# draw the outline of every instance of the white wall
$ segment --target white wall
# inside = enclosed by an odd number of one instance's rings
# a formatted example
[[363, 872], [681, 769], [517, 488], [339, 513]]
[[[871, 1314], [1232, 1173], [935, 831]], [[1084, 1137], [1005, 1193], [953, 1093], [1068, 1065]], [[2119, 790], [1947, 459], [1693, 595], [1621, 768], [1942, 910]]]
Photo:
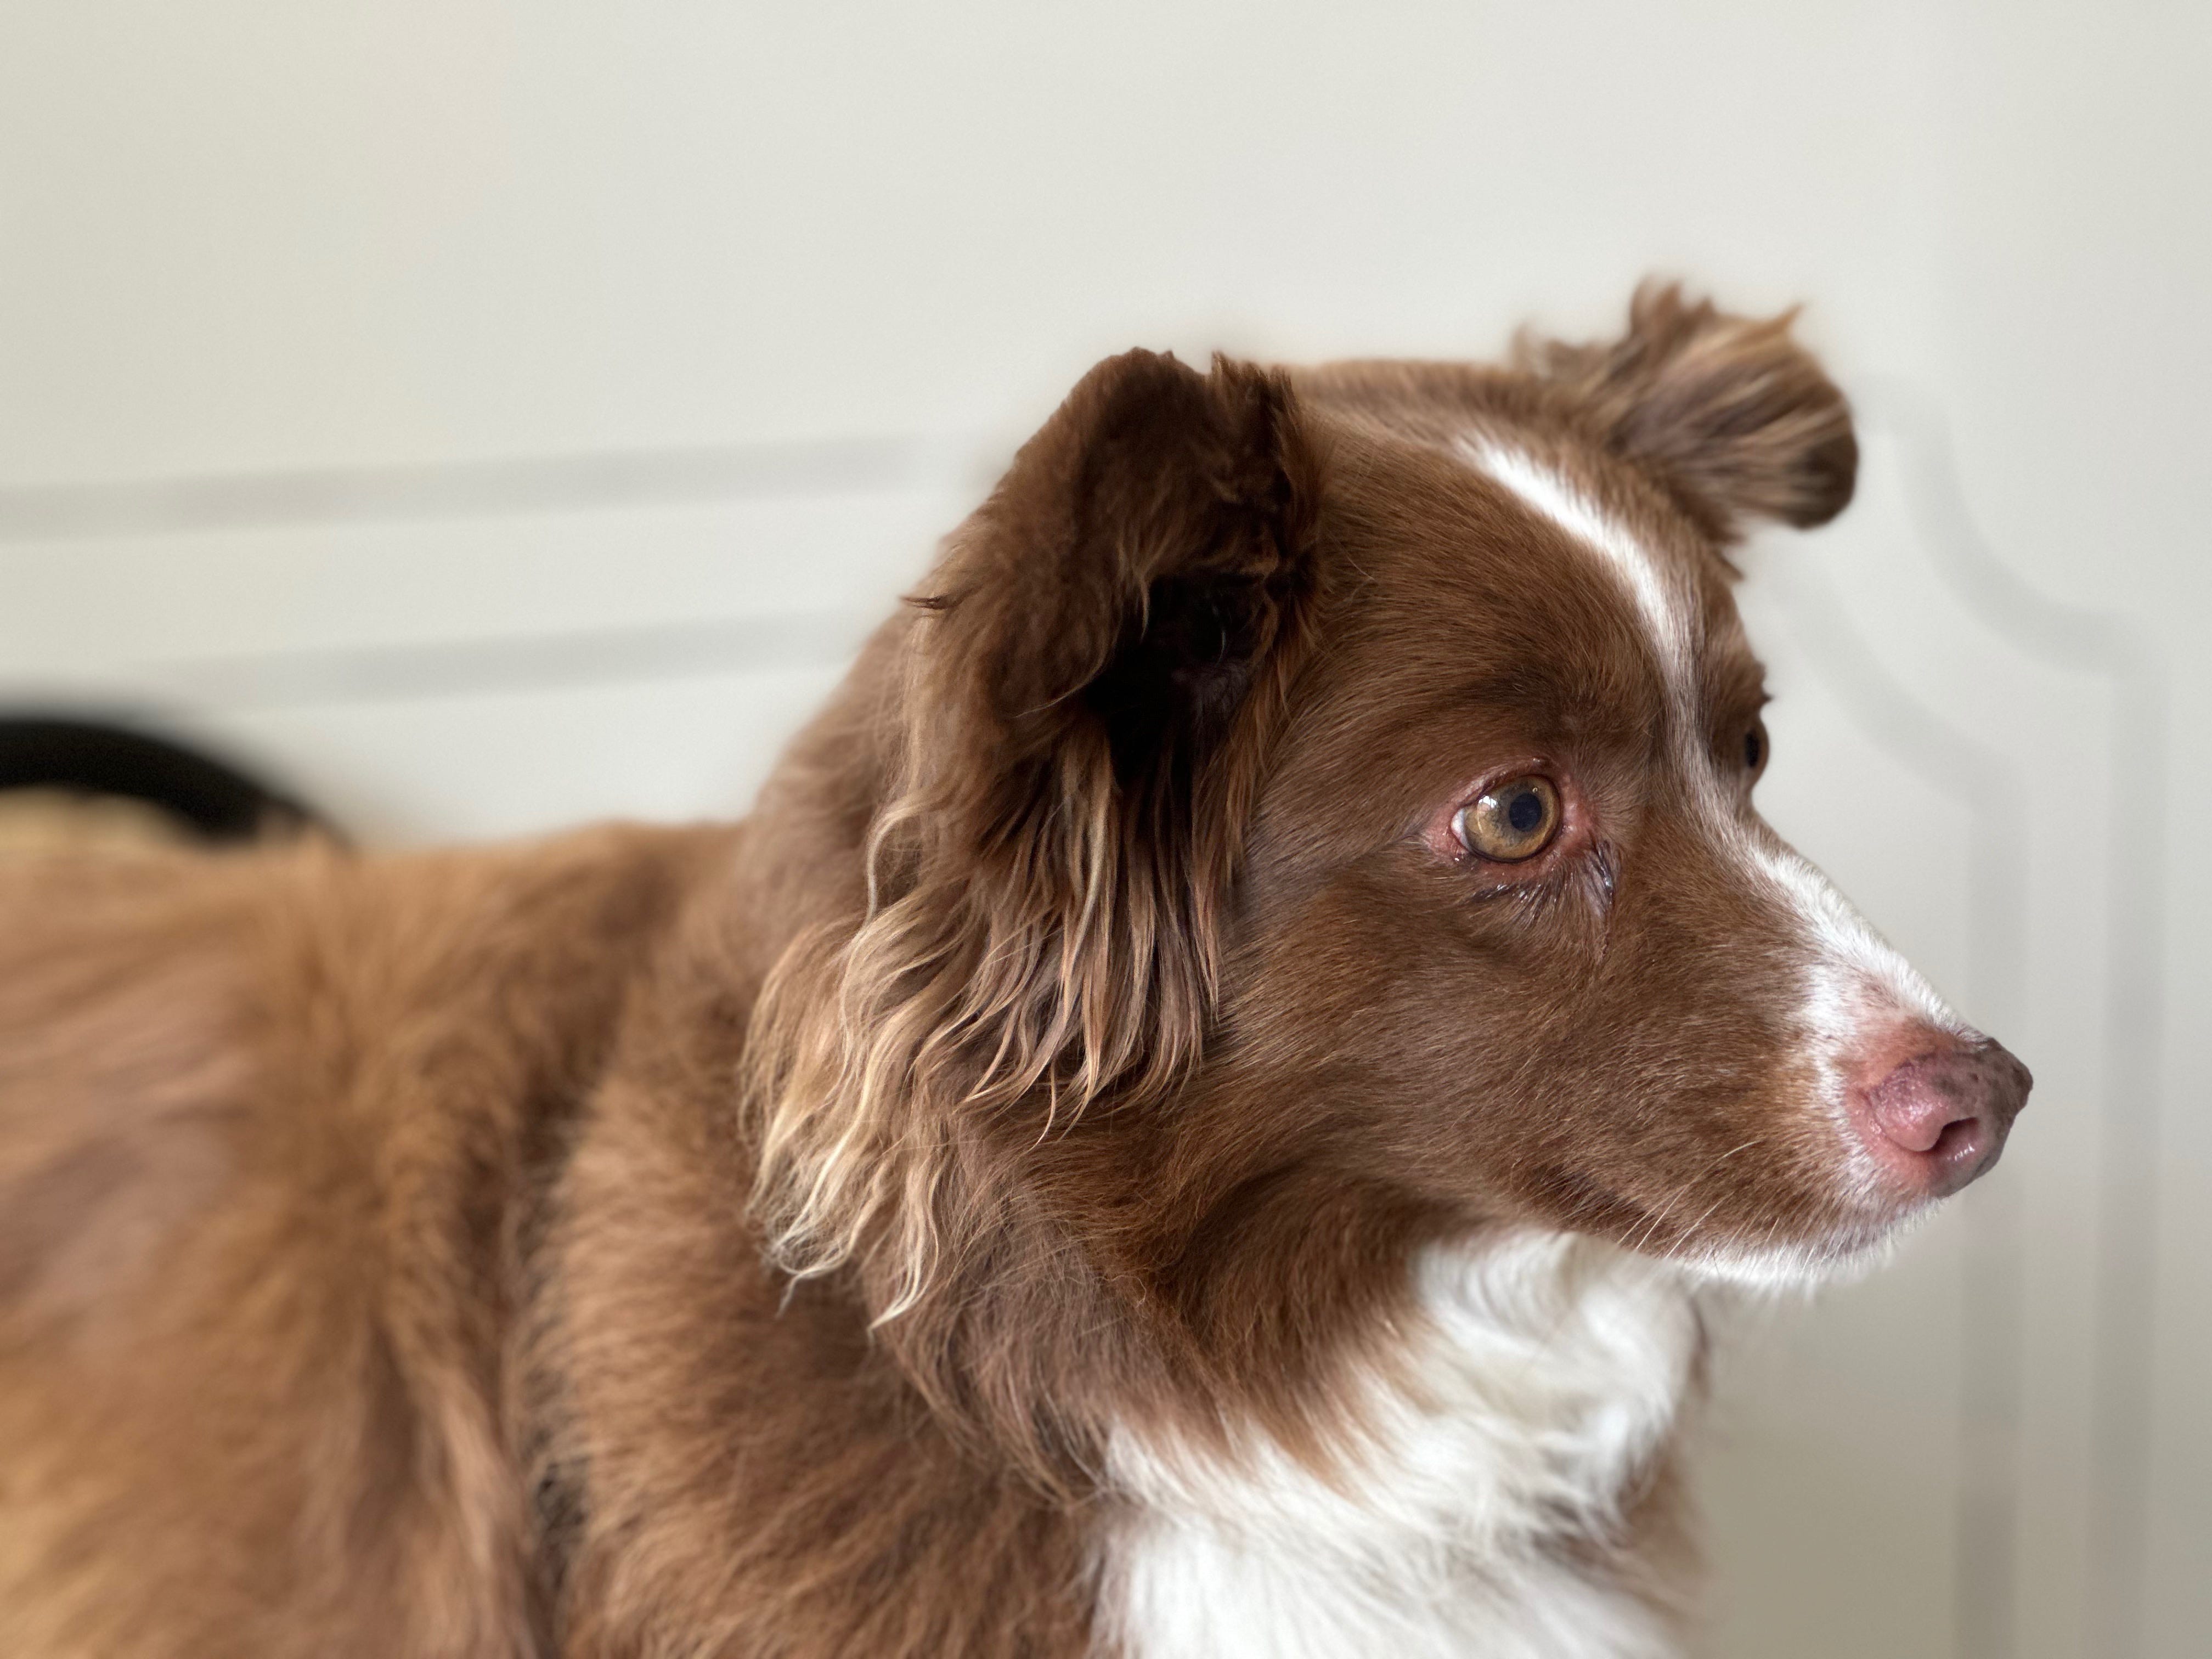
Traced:
[[704, 4], [77, 1], [0, 10], [0, 695], [141, 708], [273, 766], [377, 840], [513, 833], [595, 815], [734, 811], [858, 635], [977, 493], [990, 465], [1096, 355], [1133, 343], [1279, 355], [1492, 353], [1523, 319], [1572, 332], [1608, 326], [1644, 271], [1690, 275], [1744, 309], [1809, 301], [1804, 329], [1860, 394], [1869, 427], [1863, 499], [1835, 530], [1759, 547], [1746, 603], [1781, 694], [1766, 809], [1968, 1008], [2012, 1039], [2040, 1081], [2002, 1171], [1867, 1285], [1747, 1322], [1710, 1433], [1716, 1656], [2185, 1659], [2211, 1650], [2212, 1115], [2203, 1110], [2212, 901], [2197, 830], [2211, 805], [2206, 454], [2212, 452], [2211, 11], [2174, 4]]

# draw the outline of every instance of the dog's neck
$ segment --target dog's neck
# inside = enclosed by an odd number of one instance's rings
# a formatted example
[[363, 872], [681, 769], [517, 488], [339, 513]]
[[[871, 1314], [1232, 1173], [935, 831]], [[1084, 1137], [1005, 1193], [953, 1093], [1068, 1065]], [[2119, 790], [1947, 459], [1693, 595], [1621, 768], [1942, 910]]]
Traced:
[[1565, 1235], [1519, 1232], [1422, 1251], [1413, 1265], [1413, 1302], [1382, 1339], [1342, 1358], [1328, 1399], [1315, 1402], [1319, 1438], [1293, 1447], [1246, 1417], [1204, 1446], [1161, 1428], [1125, 1425], [1110, 1442], [1109, 1475], [1129, 1509], [1102, 1548], [1103, 1607], [1125, 1650], [1143, 1659], [1388, 1651], [1404, 1656], [1571, 1652], [1622, 1658], [1672, 1652], [1670, 1620], [1636, 1593], [1612, 1557], [1634, 1552], [1631, 1518], [1664, 1472], [1670, 1433], [1701, 1369], [1704, 1333], [1686, 1285], [1671, 1267]]
[[[1401, 1431], [1432, 1449], [1463, 1421], [1466, 1499], [1502, 1528], [1603, 1530], [1691, 1389], [1704, 1346], [1695, 1302], [1681, 1271], [1593, 1240], [1500, 1225], [1476, 1229], [1384, 1191], [1293, 1167], [1237, 1179], [1176, 1179], [1173, 1146], [1136, 1165], [1087, 1160], [1080, 1128], [1062, 1140], [1024, 1149], [1019, 1176], [973, 1200], [994, 1218], [990, 1231], [951, 1260], [944, 1284], [879, 1332], [933, 1395], [1030, 1462], [1080, 1486], [1095, 1478], [1147, 1501], [1175, 1488], [1153, 1477], [1173, 1468], [1278, 1468], [1322, 1485], [1381, 1479], [1373, 1464], [1427, 1454], [1385, 1443]], [[1125, 1126], [1113, 1143], [1124, 1154], [1133, 1140]]]
[[1134, 1422], [1226, 1454], [1225, 1425], [1247, 1422], [1284, 1445], [1319, 1452], [1341, 1376], [1417, 1315], [1416, 1259], [1443, 1235], [1442, 1218], [1382, 1193], [1289, 1169], [1255, 1176], [1180, 1168], [1170, 1138], [1147, 1139], [1126, 1124], [1109, 1136], [1079, 1124], [1042, 1141], [1012, 1134], [957, 1162], [966, 1189], [938, 1194], [943, 1208], [981, 1226], [947, 1243], [926, 1295], [877, 1331], [935, 1406], [1014, 1458], [1031, 1477], [1079, 1491], [1095, 1485], [1112, 1437]]

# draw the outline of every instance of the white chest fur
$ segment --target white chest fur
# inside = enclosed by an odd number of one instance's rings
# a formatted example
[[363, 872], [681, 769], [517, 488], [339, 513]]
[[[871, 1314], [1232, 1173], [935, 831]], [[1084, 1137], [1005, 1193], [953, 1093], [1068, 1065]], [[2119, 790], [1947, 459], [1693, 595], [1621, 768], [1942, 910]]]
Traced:
[[1565, 1235], [1518, 1234], [1472, 1249], [1434, 1252], [1416, 1266], [1421, 1324], [1405, 1332], [1400, 1363], [1377, 1364], [1350, 1382], [1337, 1467], [1317, 1472], [1255, 1432], [1229, 1459], [1121, 1434], [1110, 1449], [1111, 1476], [1133, 1503], [1132, 1520], [1108, 1544], [1102, 1577], [1108, 1650], [1139, 1659], [1657, 1659], [1674, 1651], [1665, 1631], [1639, 1602], [1565, 1565], [1545, 1541], [1606, 1528], [1634, 1474], [1674, 1421], [1689, 1382], [1697, 1344], [1697, 1315], [1683, 1279], [1663, 1265]]

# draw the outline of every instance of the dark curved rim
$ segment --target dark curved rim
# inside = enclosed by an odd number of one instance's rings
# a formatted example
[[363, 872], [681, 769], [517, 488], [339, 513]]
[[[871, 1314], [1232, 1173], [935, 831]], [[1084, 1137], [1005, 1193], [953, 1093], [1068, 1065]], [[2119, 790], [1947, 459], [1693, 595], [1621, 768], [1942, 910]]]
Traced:
[[292, 799], [209, 755], [165, 738], [109, 723], [53, 717], [0, 717], [0, 789], [47, 787], [131, 799], [163, 809], [211, 842], [237, 842], [312, 826], [326, 827], [320, 817]]

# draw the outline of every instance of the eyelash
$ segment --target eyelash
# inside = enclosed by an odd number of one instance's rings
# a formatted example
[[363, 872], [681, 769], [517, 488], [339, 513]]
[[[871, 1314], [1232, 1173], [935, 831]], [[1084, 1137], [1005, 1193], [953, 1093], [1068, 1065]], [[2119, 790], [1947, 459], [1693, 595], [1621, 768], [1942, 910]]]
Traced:
[[1515, 924], [1530, 925], [1545, 917], [1560, 914], [1581, 917], [1601, 930], [1594, 937], [1602, 944], [1602, 929], [1614, 899], [1618, 878], [1615, 851], [1609, 843], [1600, 840], [1574, 856], [1553, 861], [1534, 880], [1499, 881], [1486, 884], [1467, 894], [1462, 902], [1493, 910], [1500, 907]]

